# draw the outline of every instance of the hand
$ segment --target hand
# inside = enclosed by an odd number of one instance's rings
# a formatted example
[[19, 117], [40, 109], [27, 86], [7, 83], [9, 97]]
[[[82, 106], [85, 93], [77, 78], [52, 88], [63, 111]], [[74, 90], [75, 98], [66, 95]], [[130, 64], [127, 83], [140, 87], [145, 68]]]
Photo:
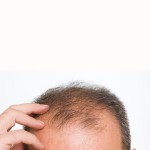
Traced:
[[25, 104], [13, 105], [11, 106], [0, 115], [0, 150], [23, 150], [23, 143], [31, 145], [36, 149], [42, 150], [43, 148], [44, 150], [44, 146], [39, 140], [36, 136], [22, 129], [18, 130], [10, 131], [10, 130], [15, 124], [16, 123], [27, 126], [34, 129], [41, 129], [44, 127], [44, 123], [39, 120], [34, 119], [33, 117], [29, 116], [29, 114], [43, 114], [48, 111], [49, 107], [46, 105], [44, 105], [33, 103], [29, 104]]

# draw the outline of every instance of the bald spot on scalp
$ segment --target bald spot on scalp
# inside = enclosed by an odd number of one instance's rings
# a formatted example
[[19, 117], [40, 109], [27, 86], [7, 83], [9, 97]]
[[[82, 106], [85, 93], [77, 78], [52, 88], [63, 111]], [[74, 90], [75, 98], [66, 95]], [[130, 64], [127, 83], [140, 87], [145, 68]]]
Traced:
[[[75, 149], [84, 150], [99, 150], [103, 149], [108, 150], [122, 150], [121, 134], [120, 129], [118, 122], [112, 114], [112, 113], [105, 109], [104, 108], [101, 112], [100, 116], [96, 116], [99, 115], [95, 113], [95, 118], [100, 119], [95, 121], [97, 121], [97, 123], [92, 129], [92, 123], [91, 125], [86, 127], [81, 124], [79, 119], [73, 122], [73, 121], [66, 124], [64, 124], [63, 128], [58, 128], [59, 123], [53, 122], [53, 124], [50, 124], [53, 117], [48, 113], [37, 118], [45, 122], [45, 127], [41, 130], [38, 131], [32, 130], [30, 132], [36, 135], [45, 146], [45, 150], [77, 150]], [[35, 150], [31, 147], [29, 147], [29, 150]]]

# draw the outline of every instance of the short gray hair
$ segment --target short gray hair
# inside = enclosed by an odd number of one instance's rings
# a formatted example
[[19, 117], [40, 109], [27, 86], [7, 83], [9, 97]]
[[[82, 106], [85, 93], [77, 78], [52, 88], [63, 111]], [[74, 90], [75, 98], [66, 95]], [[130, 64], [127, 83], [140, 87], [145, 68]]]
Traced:
[[[92, 111], [97, 110], [96, 108], [103, 106], [113, 114], [118, 122], [120, 126], [122, 137], [122, 144], [123, 150], [130, 150], [131, 141], [130, 140], [130, 133], [129, 124], [126, 111], [124, 106], [117, 96], [104, 87], [86, 84], [78, 82], [74, 82], [68, 85], [50, 89], [48, 90], [43, 94], [39, 97], [35, 99], [35, 102], [41, 104], [46, 104], [50, 106], [49, 112], [53, 112], [53, 117], [52, 121], [55, 122], [59, 122], [58, 127], [60, 128], [68, 122], [72, 120], [72, 121], [78, 118], [80, 118], [81, 124], [85, 126], [91, 126], [95, 123], [96, 119], [92, 114]], [[29, 130], [29, 128], [25, 126], [25, 130]], [[33, 117], [38, 117], [38, 115], [34, 115]]]

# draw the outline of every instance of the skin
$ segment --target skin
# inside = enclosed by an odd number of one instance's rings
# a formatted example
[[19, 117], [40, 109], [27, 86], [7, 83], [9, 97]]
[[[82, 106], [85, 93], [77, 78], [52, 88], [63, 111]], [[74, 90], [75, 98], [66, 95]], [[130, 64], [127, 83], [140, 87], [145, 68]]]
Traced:
[[27, 104], [13, 105], [11, 106], [3, 112], [0, 116], [0, 149], [3, 150], [23, 150], [23, 143], [31, 145], [36, 149], [42, 150], [43, 148], [44, 150], [44, 146], [35, 135], [32, 134], [23, 130], [18, 130], [10, 131], [10, 130], [15, 124], [16, 123], [30, 127], [34, 129], [41, 129], [44, 127], [44, 123], [29, 116], [29, 114], [33, 114], [31, 113], [38, 114], [43, 114], [48, 111], [49, 107], [50, 106], [31, 103], [33, 104]]
[[[101, 119], [101, 124], [103, 124], [104, 125], [99, 128], [102, 130], [96, 130], [84, 128], [82, 128], [76, 123], [70, 124], [66, 126], [61, 130], [57, 130], [55, 126], [49, 126], [47, 125], [42, 129], [38, 131], [34, 130], [33, 129], [32, 134], [36, 135], [45, 146], [45, 150], [92, 150], [122, 150], [122, 146], [120, 129], [118, 123], [111, 113], [107, 111], [103, 111]], [[47, 124], [47, 117], [43, 118], [45, 119], [41, 119]], [[29, 145], [29, 150], [37, 150], [30, 146]]]
[[[100, 130], [90, 130], [85, 128], [81, 128], [78, 124], [74, 123], [64, 127], [63, 129], [58, 131], [54, 126], [49, 126], [47, 123], [47, 117], [44, 117], [44, 119], [35, 119], [30, 116], [30, 114], [37, 114], [44, 115], [48, 110], [50, 106], [33, 103], [29, 104], [23, 104], [15, 105], [11, 106], [3, 112], [0, 116], [0, 150], [23, 150], [23, 142], [29, 146], [29, 150], [86, 150], [122, 150], [120, 129], [118, 123], [112, 115], [108, 111], [104, 111], [101, 119], [103, 126]], [[32, 130], [30, 133], [22, 129], [18, 130], [10, 130], [16, 123], [30, 127]]]

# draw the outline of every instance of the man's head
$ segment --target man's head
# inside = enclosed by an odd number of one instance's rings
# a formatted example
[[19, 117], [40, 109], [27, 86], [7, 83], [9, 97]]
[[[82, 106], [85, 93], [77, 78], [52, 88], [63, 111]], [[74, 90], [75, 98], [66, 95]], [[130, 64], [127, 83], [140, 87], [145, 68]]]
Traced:
[[[45, 150], [77, 150], [75, 149], [84, 150], [130, 150], [130, 136], [129, 125], [126, 113], [124, 106], [120, 100], [113, 94], [108, 90], [102, 87], [98, 87], [89, 85], [85, 85], [80, 83], [72, 83], [71, 85], [65, 86], [50, 89], [43, 94], [34, 101], [37, 103], [43, 104], [47, 104], [51, 107], [48, 112], [42, 115], [33, 115], [34, 118], [37, 118], [45, 122], [46, 126], [41, 130], [35, 130], [25, 127], [25, 130], [31, 132], [37, 136], [41, 140], [45, 146]], [[33, 150], [30, 146], [27, 150]]]

